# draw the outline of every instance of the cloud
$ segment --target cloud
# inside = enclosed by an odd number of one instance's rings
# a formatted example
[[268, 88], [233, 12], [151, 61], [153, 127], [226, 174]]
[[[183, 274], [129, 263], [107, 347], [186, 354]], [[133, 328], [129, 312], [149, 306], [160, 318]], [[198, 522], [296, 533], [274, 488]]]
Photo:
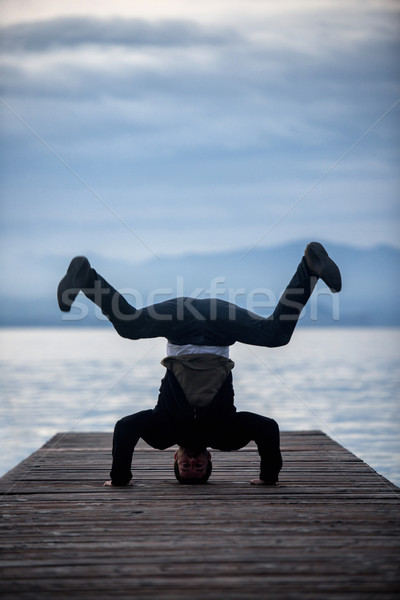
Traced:
[[[100, 252], [124, 255], [124, 246], [137, 255], [148, 252], [91, 192], [90, 187], [156, 250], [177, 252], [211, 246], [217, 249], [249, 244], [260, 237], [331, 168], [342, 154], [392, 105], [399, 93], [396, 65], [398, 41], [387, 13], [355, 9], [356, 4], [323, 2], [320, 10], [312, 3], [290, 5], [296, 12], [285, 12], [284, 8], [226, 26], [215, 20], [206, 22], [126, 19], [62, 18], [3, 27], [2, 63], [2, 95], [14, 112], [1, 105], [3, 147], [2, 200], [7, 252], [37, 254], [71, 252], [71, 240], [77, 252], [92, 248]], [[398, 142], [394, 128], [399, 112], [394, 110], [347, 155], [262, 242], [310, 236], [315, 231], [328, 238], [353, 239], [355, 227], [360, 242], [384, 240], [385, 223], [391, 226], [390, 241], [395, 240], [394, 226], [398, 218], [395, 207]], [[67, 170], [55, 152], [72, 168]], [[250, 3], [260, 11], [262, 3]], [[249, 4], [241, 4], [245, 14]]]
[[235, 43], [241, 39], [238, 33], [231, 30], [226, 30], [215, 27], [202, 27], [194, 22], [171, 20], [154, 23], [136, 19], [111, 18], [106, 20], [87, 17], [69, 17], [26, 23], [20, 23], [1, 28], [1, 38], [0, 47], [3, 52], [45, 52], [57, 49], [70, 49], [91, 45], [106, 47], [111, 46], [122, 46], [128, 48], [140, 48], [144, 46], [169, 47], [177, 47], [182, 48], [206, 45], [217, 46]]
[[[186, 22], [147, 23], [143, 21], [115, 19], [110, 22], [86, 18], [74, 18], [11, 26], [4, 29], [4, 44], [10, 48], [3, 57], [2, 76], [2, 94], [17, 102], [23, 114], [27, 108], [35, 123], [39, 119], [41, 132], [52, 139], [62, 136], [64, 148], [72, 139], [95, 143], [106, 133], [110, 142], [122, 142], [133, 135], [142, 141], [138, 147], [146, 153], [182, 145], [186, 153], [189, 140], [198, 148], [208, 144], [229, 149], [275, 145], [277, 139], [313, 144], [323, 136], [326, 145], [347, 129], [355, 108], [361, 114], [376, 105], [376, 115], [389, 105], [390, 98], [382, 104], [383, 84], [389, 92], [393, 85], [394, 41], [379, 38], [372, 46], [363, 38], [356, 42], [340, 28], [334, 51], [308, 52], [295, 41], [291, 47], [290, 40], [277, 42], [270, 27], [262, 38], [252, 36], [250, 31], [221, 30]], [[41, 54], [26, 52], [23, 58], [11, 52], [11, 47], [26, 49], [40, 47]], [[143, 34], [130, 37], [123, 33], [136, 27]], [[53, 46], [56, 42], [65, 52], [55, 52]], [[124, 46], [115, 49], [114, 42]]]

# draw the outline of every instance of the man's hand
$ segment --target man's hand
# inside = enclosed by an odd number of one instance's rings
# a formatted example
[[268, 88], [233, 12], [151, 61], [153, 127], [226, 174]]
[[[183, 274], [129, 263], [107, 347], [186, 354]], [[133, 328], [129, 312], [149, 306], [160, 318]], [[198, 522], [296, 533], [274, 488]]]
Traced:
[[251, 485], [255, 485], [259, 486], [262, 485], [272, 487], [278, 487], [279, 485], [279, 483], [278, 482], [274, 483], [268, 483], [261, 479], [253, 479], [250, 481]]
[[106, 481], [103, 485], [107, 487], [123, 487], [132, 486], [133, 484], [133, 480], [131, 479], [127, 484], [121, 485], [117, 485], [113, 484], [111, 480]]

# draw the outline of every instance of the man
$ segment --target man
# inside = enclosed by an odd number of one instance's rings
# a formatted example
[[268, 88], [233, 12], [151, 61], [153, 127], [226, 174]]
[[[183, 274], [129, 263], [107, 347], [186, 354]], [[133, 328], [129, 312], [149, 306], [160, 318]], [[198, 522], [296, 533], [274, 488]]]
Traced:
[[235, 411], [231, 369], [235, 365], [229, 358], [229, 346], [237, 341], [248, 344], [271, 347], [283, 346], [289, 342], [301, 312], [312, 292], [318, 278], [322, 279], [334, 293], [341, 290], [341, 272], [321, 244], [312, 241], [306, 248], [303, 257], [272, 315], [267, 319], [225, 301], [214, 299], [176, 298], [140, 309], [134, 307], [92, 268], [85, 257], [74, 258], [59, 285], [57, 294], [60, 310], [68, 312], [80, 290], [101, 309], [122, 337], [133, 339], [163, 337], [167, 338], [167, 357], [161, 362], [167, 369], [161, 384], [157, 405], [154, 409], [141, 411], [117, 421], [114, 432], [111, 480], [104, 485], [124, 486], [132, 483], [131, 463], [134, 449], [140, 437], [153, 447], [162, 450], [178, 443], [179, 448], [175, 455], [174, 471], [179, 483], [206, 483], [211, 473], [212, 465], [208, 447], [229, 451], [244, 447], [250, 441], [255, 441], [261, 458], [259, 477], [250, 482], [255, 485], [276, 485], [282, 464], [279, 442], [279, 428], [274, 420], [253, 413]]

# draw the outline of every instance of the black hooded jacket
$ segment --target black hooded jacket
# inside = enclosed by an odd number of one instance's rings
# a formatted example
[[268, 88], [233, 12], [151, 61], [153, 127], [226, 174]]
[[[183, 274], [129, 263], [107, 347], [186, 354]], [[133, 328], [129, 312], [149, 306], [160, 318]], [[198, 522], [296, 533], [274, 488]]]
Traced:
[[208, 406], [201, 408], [195, 408], [190, 406], [180, 385], [172, 372], [167, 370], [160, 387], [158, 401], [154, 410], [164, 423], [176, 433], [178, 444], [186, 447], [201, 446], [206, 446], [210, 434], [221, 428], [237, 410], [234, 404], [234, 392], [232, 382], [232, 373], [229, 374], [214, 398]]

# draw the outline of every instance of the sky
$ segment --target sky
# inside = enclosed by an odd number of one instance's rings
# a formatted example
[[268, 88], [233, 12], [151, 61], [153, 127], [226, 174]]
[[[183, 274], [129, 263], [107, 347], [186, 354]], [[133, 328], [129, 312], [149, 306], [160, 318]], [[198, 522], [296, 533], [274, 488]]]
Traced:
[[0, 5], [1, 248], [0, 271], [4, 288], [9, 289], [51, 256], [64, 265], [66, 258], [80, 253], [121, 260], [143, 261], [158, 256], [269, 246], [306, 238], [366, 247], [386, 243], [400, 247], [399, 174], [399, 2], [388, 0], [225, 0], [113, 1], [1, 0]]

